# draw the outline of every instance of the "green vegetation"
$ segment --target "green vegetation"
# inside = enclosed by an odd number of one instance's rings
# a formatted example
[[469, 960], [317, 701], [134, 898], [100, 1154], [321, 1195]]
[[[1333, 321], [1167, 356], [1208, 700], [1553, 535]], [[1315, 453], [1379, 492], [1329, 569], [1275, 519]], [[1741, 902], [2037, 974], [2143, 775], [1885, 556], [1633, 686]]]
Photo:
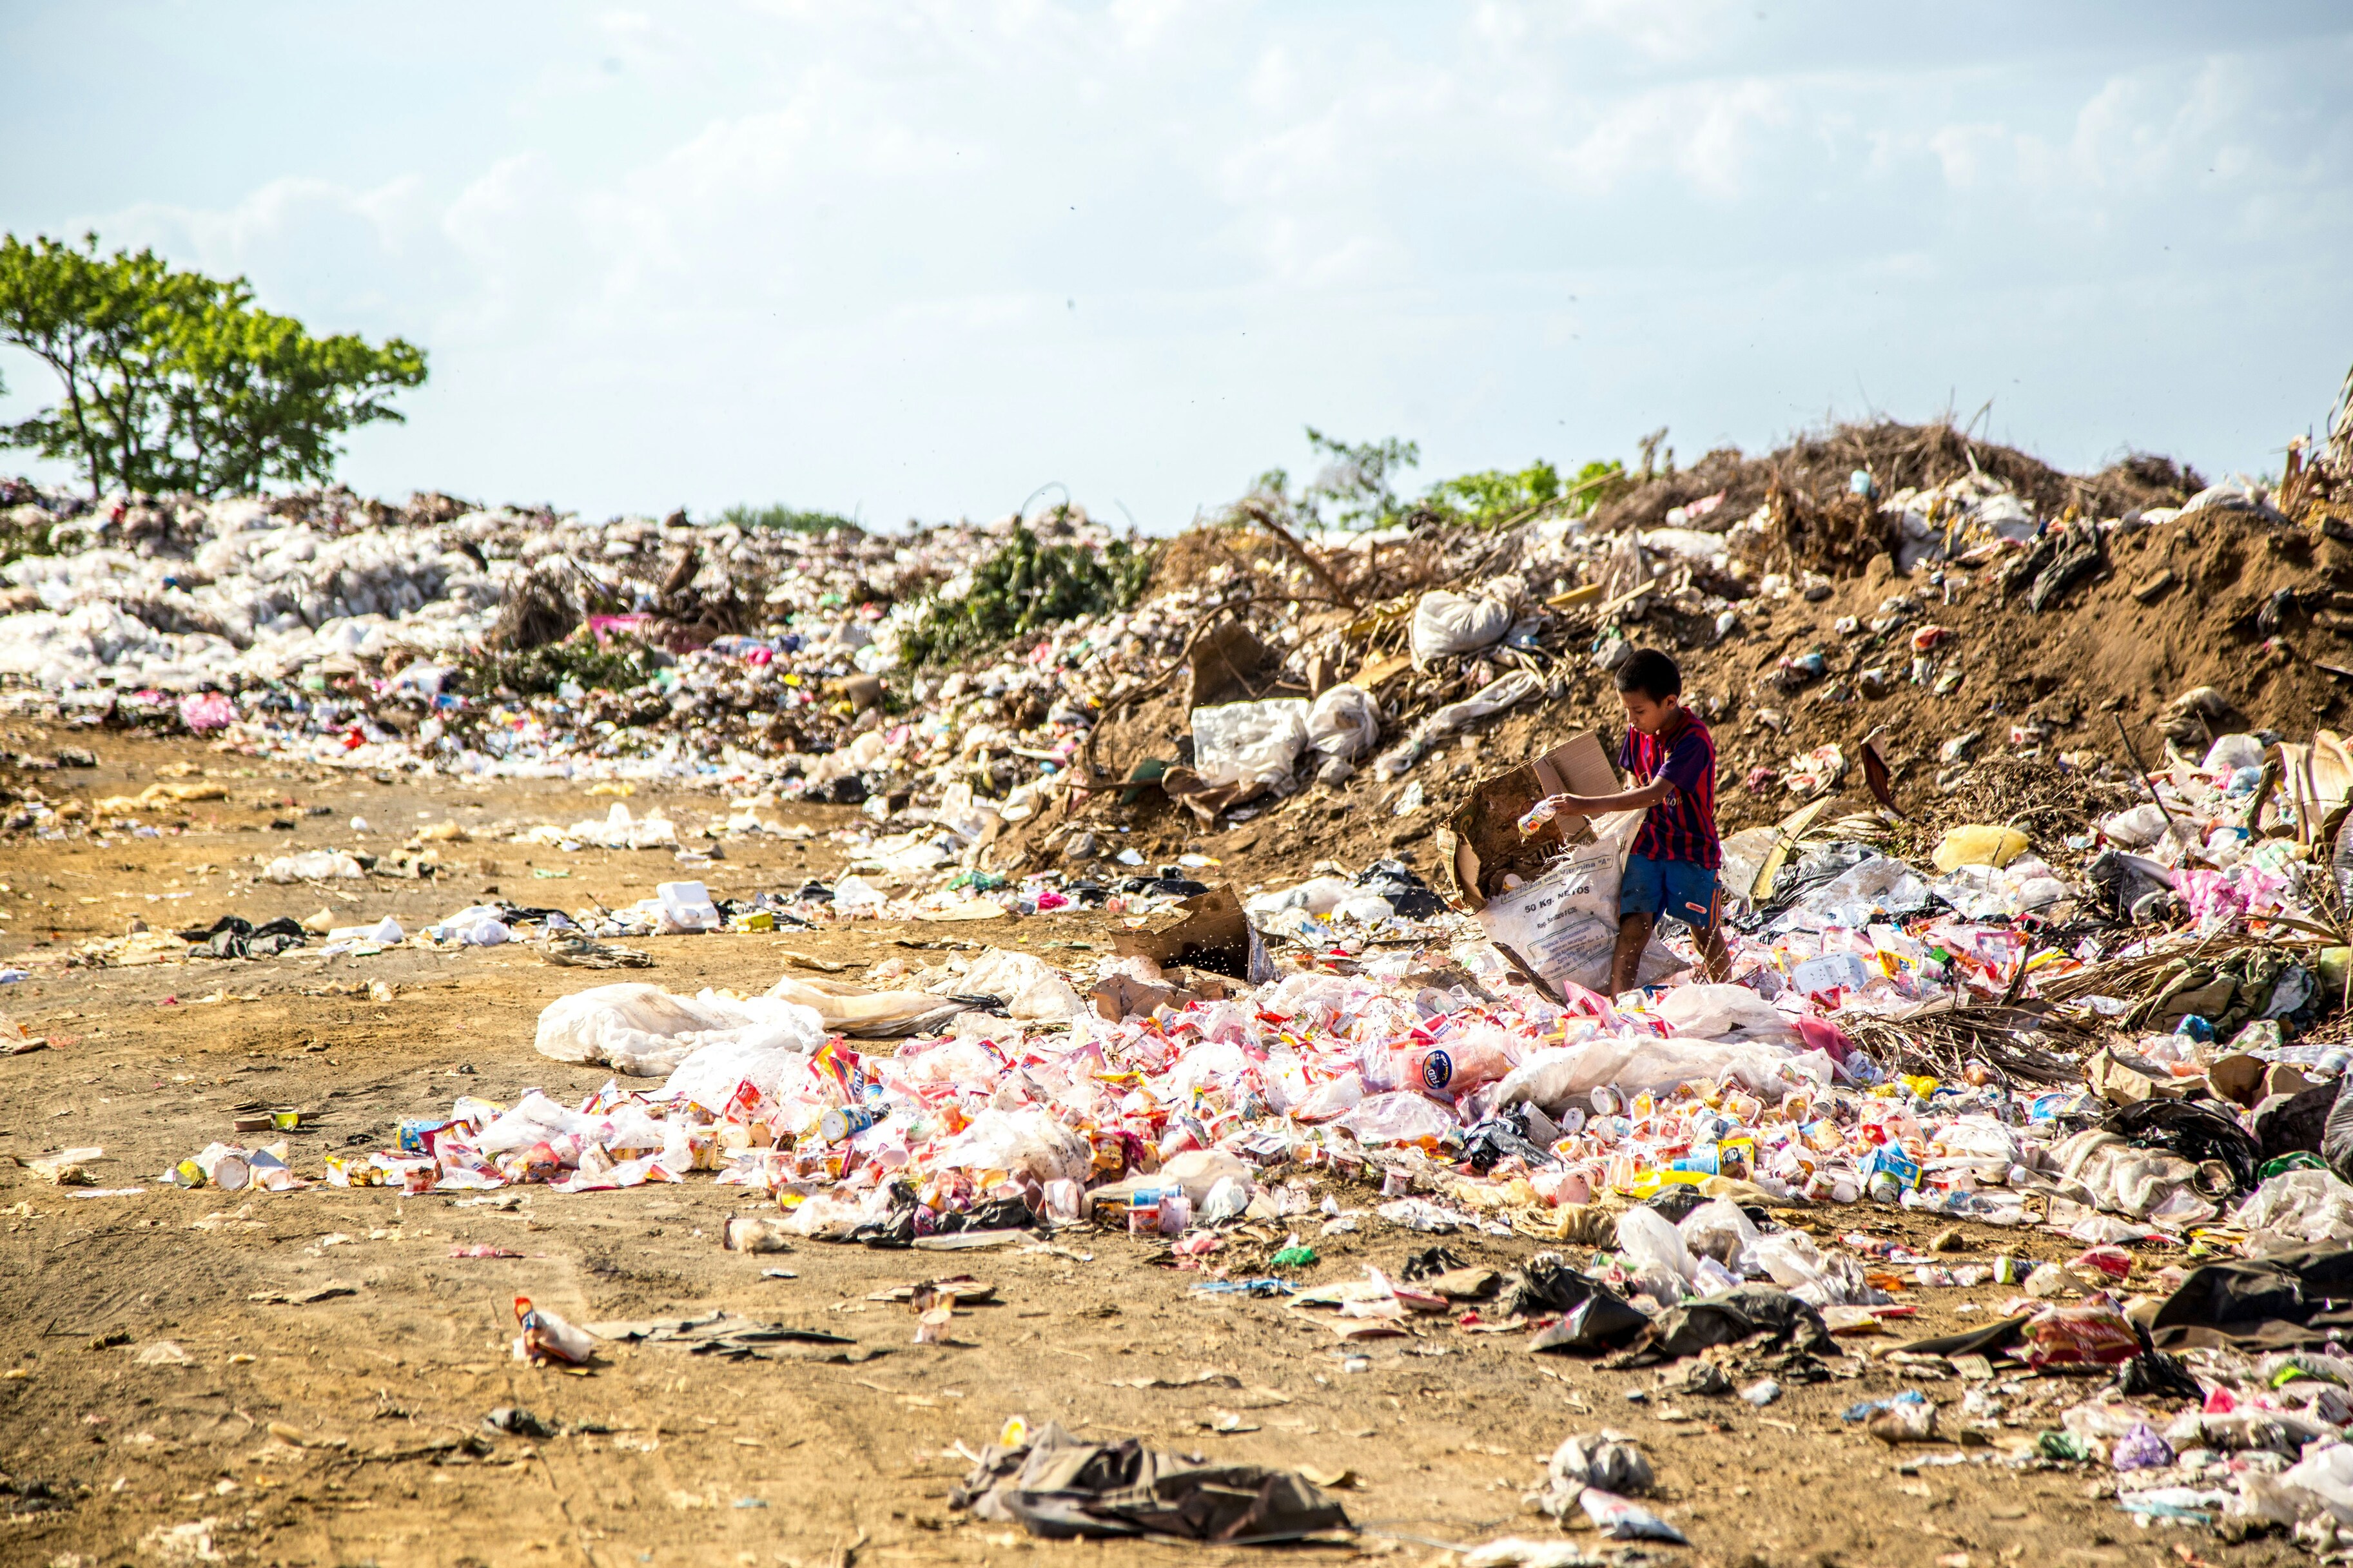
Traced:
[[1304, 430], [1312, 451], [1324, 460], [1315, 477], [1294, 496], [1289, 492], [1290, 475], [1279, 467], [1261, 474], [1253, 486], [1253, 498], [1289, 511], [1299, 524], [1310, 528], [1335, 527], [1368, 531], [1397, 520], [1402, 511], [1392, 484], [1392, 472], [1418, 465], [1419, 444], [1396, 438], [1360, 444], [1345, 443], [1309, 426]]
[[831, 512], [797, 510], [778, 503], [757, 507], [739, 503], [720, 513], [720, 521], [748, 530], [771, 530], [820, 535], [838, 528], [857, 535], [864, 531], [851, 520]]
[[45, 556], [58, 553], [58, 548], [52, 538], [53, 524], [44, 521], [20, 525], [5, 514], [0, 512], [0, 566], [26, 556]]
[[1580, 516], [1628, 488], [1632, 481], [1620, 460], [1590, 461], [1567, 480], [1551, 462], [1540, 459], [1518, 471], [1490, 469], [1439, 480], [1416, 501], [1400, 499], [1394, 481], [1400, 471], [1419, 465], [1419, 443], [1395, 438], [1359, 444], [1339, 441], [1310, 426], [1305, 430], [1311, 450], [1324, 461], [1314, 479], [1293, 493], [1288, 471], [1275, 468], [1261, 475], [1238, 508], [1240, 513], [1269, 514], [1289, 527], [1366, 530], [1425, 521], [1442, 521], [1489, 528], [1511, 525], [1551, 510]]
[[359, 426], [403, 417], [389, 400], [427, 379], [424, 352], [396, 337], [375, 346], [351, 333], [314, 339], [298, 321], [255, 309], [249, 283], [176, 270], [150, 250], [100, 256], [94, 234], [79, 248], [41, 236], [28, 242], [0, 237], [0, 341], [24, 350], [48, 365], [60, 380], [61, 403], [0, 431], [0, 443], [74, 463], [97, 494], [111, 489], [214, 495], [256, 491], [266, 482], [326, 482], [342, 453], [337, 438]]
[[1565, 481], [1551, 463], [1540, 459], [1519, 472], [1492, 469], [1456, 477], [1433, 485], [1421, 500], [1422, 508], [1482, 528], [1508, 526], [1559, 506], [1578, 516], [1629, 487], [1623, 464], [1616, 459], [1588, 462], [1573, 479]]
[[1026, 527], [1016, 524], [1010, 540], [976, 570], [971, 592], [954, 601], [933, 597], [925, 603], [920, 620], [902, 639], [902, 657], [912, 666], [934, 666], [965, 658], [1049, 624], [1087, 614], [1105, 614], [1129, 607], [1139, 597], [1151, 574], [1155, 550], [1114, 541], [1099, 556], [1085, 545], [1043, 546]]
[[468, 695], [489, 696], [503, 688], [523, 696], [554, 694], [567, 679], [584, 689], [628, 690], [650, 679], [659, 667], [650, 649], [626, 636], [612, 635], [604, 643], [584, 629], [563, 640], [523, 650], [509, 652], [490, 651], [467, 660], [461, 667], [461, 684]]

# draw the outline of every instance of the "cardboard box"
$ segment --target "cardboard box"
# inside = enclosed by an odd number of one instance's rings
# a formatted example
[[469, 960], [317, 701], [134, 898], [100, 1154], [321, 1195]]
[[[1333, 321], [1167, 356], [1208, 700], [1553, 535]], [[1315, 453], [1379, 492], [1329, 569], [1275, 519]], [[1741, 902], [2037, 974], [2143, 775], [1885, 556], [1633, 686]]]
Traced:
[[1240, 898], [1229, 883], [1186, 900], [1177, 908], [1186, 913], [1173, 920], [1164, 913], [1145, 928], [1118, 931], [1113, 937], [1113, 952], [1122, 956], [1146, 956], [1163, 967], [1187, 966], [1257, 985], [1277, 977], [1261, 934], [1249, 922]]
[[1561, 793], [1604, 796], [1620, 792], [1621, 784], [1597, 734], [1587, 730], [1540, 756], [1474, 784], [1447, 822], [1454, 843], [1450, 867], [1460, 907], [1477, 913], [1502, 887], [1502, 877], [1508, 871], [1532, 881], [1570, 848], [1588, 837], [1589, 821], [1582, 816], [1561, 816], [1532, 836], [1522, 836], [1517, 822], [1538, 800]]

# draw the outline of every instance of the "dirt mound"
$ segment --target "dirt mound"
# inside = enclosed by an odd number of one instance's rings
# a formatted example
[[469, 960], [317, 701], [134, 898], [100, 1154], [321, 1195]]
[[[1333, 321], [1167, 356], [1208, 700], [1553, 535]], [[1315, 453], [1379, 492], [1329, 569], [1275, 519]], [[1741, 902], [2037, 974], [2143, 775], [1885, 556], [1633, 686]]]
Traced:
[[1851, 475], [1859, 470], [1869, 473], [1882, 496], [1905, 489], [1926, 489], [1974, 472], [2006, 486], [2047, 516], [2072, 507], [2094, 518], [2122, 517], [2139, 508], [2179, 505], [2206, 484], [2196, 472], [2163, 457], [2137, 453], [2092, 476], [2071, 476], [2014, 448], [1972, 438], [1948, 423], [1915, 426], [1884, 420], [1870, 425], [1847, 424], [1800, 437], [1766, 456], [1751, 458], [1730, 447], [1710, 451], [1690, 468], [1654, 477], [1598, 508], [1591, 524], [1599, 532], [1664, 526], [1670, 511], [1722, 492], [1721, 521], [1738, 519], [1765, 505], [1777, 483], [1810, 508], [1830, 508], [1850, 493]]
[[[1894, 796], [1922, 844], [1959, 821], [2011, 821], [2048, 851], [2132, 799], [2119, 721], [2152, 765], [2164, 760], [2169, 717], [2183, 752], [2201, 753], [2213, 724], [2180, 721], [2178, 697], [2213, 687], [2247, 728], [2295, 740], [2345, 720], [2353, 673], [2353, 545], [2245, 511], [2209, 508], [2169, 520], [2092, 531], [2091, 556], [2031, 608], [2042, 568], [2034, 543], [1998, 542], [1903, 575], [1884, 552], [1804, 595], [1744, 599], [1721, 636], [1713, 601], [1677, 589], [1614, 611], [1606, 626], [1591, 603], [1560, 611], [1524, 660], [1546, 674], [1547, 693], [1450, 741], [1402, 779], [1314, 786], [1205, 831], [1149, 788], [1110, 796], [1099, 819], [1155, 863], [1191, 849], [1219, 856], [1247, 881], [1277, 881], [1328, 858], [1354, 868], [1384, 854], [1420, 855], [1452, 791], [1589, 727], [1615, 746], [1624, 724], [1611, 679], [1589, 651], [1610, 633], [1671, 651], [1683, 668], [1687, 700], [1711, 719], [1720, 751], [1719, 818], [1725, 831], [1777, 821], [1804, 801], [1789, 788], [1790, 760], [1833, 743], [1845, 762], [1833, 812], [1868, 809], [1859, 748], [1871, 736], [1893, 770]], [[1164, 574], [1190, 562], [1218, 563], [1224, 599], [1261, 594], [1249, 611], [1271, 641], [1284, 614], [1302, 648], [1336, 638], [1350, 671], [1401, 646], [1409, 595], [1357, 611], [1282, 605], [1280, 552], [1229, 532], [1219, 540], [1180, 537], [1163, 558]], [[1181, 678], [1104, 723], [1095, 762], [1123, 781], [1142, 760], [1176, 758], [1187, 724]], [[1444, 666], [1391, 677], [1382, 687], [1385, 746], [1461, 684]], [[2113, 501], [2181, 472], [2162, 463], [2068, 482]], [[1401, 794], [1417, 781], [1429, 805], [1398, 815]], [[2030, 460], [1978, 447], [1978, 463]]]
[[[2037, 614], [1987, 570], [1957, 565], [1902, 578], [1885, 555], [1816, 604], [1794, 597], [1744, 615], [1741, 631], [1711, 647], [1687, 646], [1707, 632], [1663, 615], [1622, 627], [1630, 638], [1667, 647], [1683, 668], [1687, 698], [1713, 717], [1721, 759], [1720, 810], [1726, 830], [1776, 819], [1798, 804], [1786, 786], [1786, 760], [1828, 742], [1841, 745], [1850, 770], [1841, 793], [1862, 806], [1859, 743], [1876, 732], [1905, 809], [1940, 826], [1957, 815], [1938, 789], [1978, 773], [1988, 796], [1969, 809], [2014, 815], [2042, 786], [2081, 824], [2080, 780], [2126, 764], [2117, 721], [2153, 764], [2167, 743], [2158, 725], [2178, 696], [2201, 686], [2218, 689], [2254, 729], [2297, 740], [2345, 716], [2345, 691], [2353, 679], [2353, 616], [2333, 606], [2353, 599], [2353, 549], [2231, 511], [2201, 511], [2175, 521], [2116, 531], [2094, 574]], [[1614, 735], [1623, 725], [1609, 675], [1588, 666], [1569, 671], [1570, 693], [1503, 726], [1492, 742], [1500, 751], [1548, 743], [1591, 724]], [[1826, 675], [1793, 689], [1784, 683], [1783, 659], [1821, 653]], [[1914, 684], [1914, 637], [1932, 626], [1950, 633], [1931, 650], [1927, 684]], [[2040, 837], [2060, 821], [2046, 811], [2019, 824]]]

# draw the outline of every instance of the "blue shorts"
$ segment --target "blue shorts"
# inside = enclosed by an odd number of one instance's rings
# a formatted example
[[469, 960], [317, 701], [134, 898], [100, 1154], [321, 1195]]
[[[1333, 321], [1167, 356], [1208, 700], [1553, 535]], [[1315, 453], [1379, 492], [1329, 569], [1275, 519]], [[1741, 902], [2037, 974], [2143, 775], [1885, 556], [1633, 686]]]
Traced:
[[1655, 859], [1634, 852], [1628, 857], [1621, 878], [1620, 916], [1641, 913], [1681, 921], [1698, 937], [1715, 927], [1720, 916], [1720, 892], [1717, 871], [1689, 862]]

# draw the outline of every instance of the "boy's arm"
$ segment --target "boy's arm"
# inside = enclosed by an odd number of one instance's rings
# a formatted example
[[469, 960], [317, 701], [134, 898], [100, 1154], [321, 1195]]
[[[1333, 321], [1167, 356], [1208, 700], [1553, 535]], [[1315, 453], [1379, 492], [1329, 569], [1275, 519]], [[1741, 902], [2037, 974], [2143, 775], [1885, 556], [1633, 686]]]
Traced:
[[1648, 806], [1671, 798], [1676, 792], [1676, 786], [1664, 776], [1659, 776], [1633, 789], [1611, 795], [1591, 796], [1565, 794], [1550, 797], [1546, 801], [1556, 812], [1563, 811], [1587, 816], [1596, 816]]

